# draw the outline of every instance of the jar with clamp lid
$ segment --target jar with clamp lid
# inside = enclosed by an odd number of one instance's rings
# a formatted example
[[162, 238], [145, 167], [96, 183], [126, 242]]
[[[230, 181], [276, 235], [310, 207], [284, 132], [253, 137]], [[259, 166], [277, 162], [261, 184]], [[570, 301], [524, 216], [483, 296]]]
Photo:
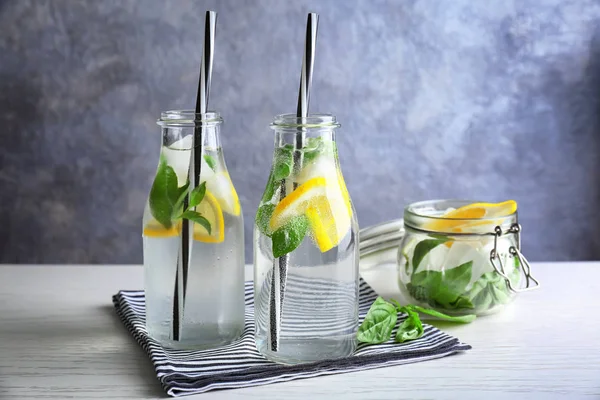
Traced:
[[[517, 293], [539, 287], [539, 283], [531, 274], [530, 265], [522, 254], [520, 241], [521, 227], [518, 222], [516, 203], [507, 202], [496, 205], [460, 200], [436, 200], [414, 203], [405, 208], [404, 215], [405, 234], [398, 253], [399, 287], [407, 302], [436, 310], [454, 316], [469, 314], [485, 315], [497, 312], [514, 299]], [[491, 215], [477, 208], [494, 207], [504, 205]], [[452, 213], [453, 210], [470, 209], [471, 213]]]

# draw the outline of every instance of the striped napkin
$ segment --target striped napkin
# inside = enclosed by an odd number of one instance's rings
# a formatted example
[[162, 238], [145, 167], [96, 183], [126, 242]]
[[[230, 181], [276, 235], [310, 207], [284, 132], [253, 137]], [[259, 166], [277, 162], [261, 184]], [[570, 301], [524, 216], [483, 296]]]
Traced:
[[[462, 343], [457, 339], [429, 325], [424, 325], [424, 335], [419, 339], [401, 344], [390, 342], [378, 345], [359, 344], [353, 355], [342, 359], [330, 360], [298, 365], [285, 365], [277, 364], [266, 359], [256, 350], [254, 338], [255, 326], [254, 321], [253, 282], [245, 282], [245, 327], [242, 337], [232, 344], [215, 349], [196, 351], [167, 349], [149, 337], [145, 328], [144, 291], [121, 291], [112, 298], [117, 313], [129, 331], [150, 357], [160, 382], [169, 396], [191, 395], [218, 389], [243, 388], [312, 377], [342, 373], [417, 362], [439, 358], [470, 349], [470, 345]], [[373, 289], [361, 278], [359, 290], [359, 315], [362, 322], [370, 306], [377, 296]], [[397, 326], [405, 319], [399, 316]]]

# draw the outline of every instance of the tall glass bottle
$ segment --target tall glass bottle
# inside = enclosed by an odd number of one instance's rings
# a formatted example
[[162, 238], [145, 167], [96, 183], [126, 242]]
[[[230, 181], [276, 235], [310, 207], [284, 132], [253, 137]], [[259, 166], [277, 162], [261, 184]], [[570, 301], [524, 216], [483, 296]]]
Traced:
[[[223, 120], [218, 113], [211, 112], [200, 116], [204, 128], [201, 163], [200, 184], [192, 193], [190, 206], [187, 210], [183, 209], [189, 181], [188, 174], [192, 149], [195, 115], [193, 111], [164, 111], [157, 123], [162, 127], [162, 144], [159, 164], [145, 209], [143, 220], [143, 242], [145, 281], [146, 323], [148, 334], [165, 346], [180, 348], [198, 348], [211, 347], [231, 342], [241, 335], [244, 327], [244, 238], [242, 213], [238, 197], [227, 170], [220, 142], [220, 128]], [[181, 239], [182, 217], [190, 219], [191, 240], [188, 273], [184, 292], [183, 315], [174, 316], [179, 300], [174, 296], [175, 290], [178, 258]], [[178, 334], [174, 334], [175, 324], [179, 324]]]
[[334, 132], [339, 126], [334, 115], [319, 114], [301, 118], [291, 115], [278, 115], [271, 126], [275, 133], [275, 149], [270, 176], [255, 219], [254, 240], [256, 341], [258, 350], [269, 359], [285, 363], [298, 363], [348, 356], [355, 350], [355, 336], [358, 324], [358, 222], [339, 165]]

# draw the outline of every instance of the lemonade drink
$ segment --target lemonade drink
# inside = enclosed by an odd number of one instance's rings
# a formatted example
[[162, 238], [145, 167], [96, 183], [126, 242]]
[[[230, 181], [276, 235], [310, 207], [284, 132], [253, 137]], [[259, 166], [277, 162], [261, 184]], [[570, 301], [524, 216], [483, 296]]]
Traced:
[[[299, 126], [295, 116], [284, 115], [276, 118], [274, 124], [276, 149], [270, 176], [256, 216], [254, 249], [256, 342], [258, 350], [269, 358], [283, 363], [295, 363], [342, 357], [351, 354], [355, 347], [355, 335], [358, 324], [358, 226], [353, 207], [339, 166], [334, 131], [338, 126], [333, 116], [325, 115], [311, 116]], [[280, 256], [286, 258], [287, 276], [282, 304], [279, 342], [277, 352], [269, 346], [270, 323], [270, 303], [274, 269], [278, 268]], [[303, 129], [303, 148], [294, 149], [299, 129]]]
[[[146, 306], [146, 327], [150, 336], [163, 344], [171, 347], [188, 348], [210, 347], [230, 342], [241, 335], [244, 325], [244, 241], [242, 213], [238, 197], [227, 171], [219, 138], [220, 117], [214, 113], [205, 114], [206, 123], [202, 153], [200, 184], [189, 198], [192, 203], [188, 210], [183, 210], [183, 199], [189, 191], [188, 170], [192, 153], [193, 114], [178, 112], [173, 114], [165, 113], [159, 122], [163, 127], [163, 143], [159, 165], [144, 214], [143, 229]], [[175, 278], [181, 239], [182, 215], [187, 216], [192, 228], [190, 255], [180, 336], [179, 341], [172, 337]]]

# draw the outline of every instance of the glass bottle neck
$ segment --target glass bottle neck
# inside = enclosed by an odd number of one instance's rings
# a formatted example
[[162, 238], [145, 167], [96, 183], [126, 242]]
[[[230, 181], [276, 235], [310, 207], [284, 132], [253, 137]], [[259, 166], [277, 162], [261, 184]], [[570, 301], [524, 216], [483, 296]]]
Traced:
[[[175, 150], [191, 150], [192, 146], [195, 128], [191, 127], [171, 126], [163, 126], [162, 131], [162, 146]], [[221, 147], [220, 132], [220, 124], [203, 128], [202, 133], [202, 146], [211, 149], [217, 149]]]
[[275, 148], [284, 147], [292, 147], [299, 150], [306, 149], [304, 150], [309, 150], [315, 147], [315, 143], [322, 142], [335, 143], [335, 132], [332, 130], [300, 130], [302, 131], [279, 130], [275, 128]]

